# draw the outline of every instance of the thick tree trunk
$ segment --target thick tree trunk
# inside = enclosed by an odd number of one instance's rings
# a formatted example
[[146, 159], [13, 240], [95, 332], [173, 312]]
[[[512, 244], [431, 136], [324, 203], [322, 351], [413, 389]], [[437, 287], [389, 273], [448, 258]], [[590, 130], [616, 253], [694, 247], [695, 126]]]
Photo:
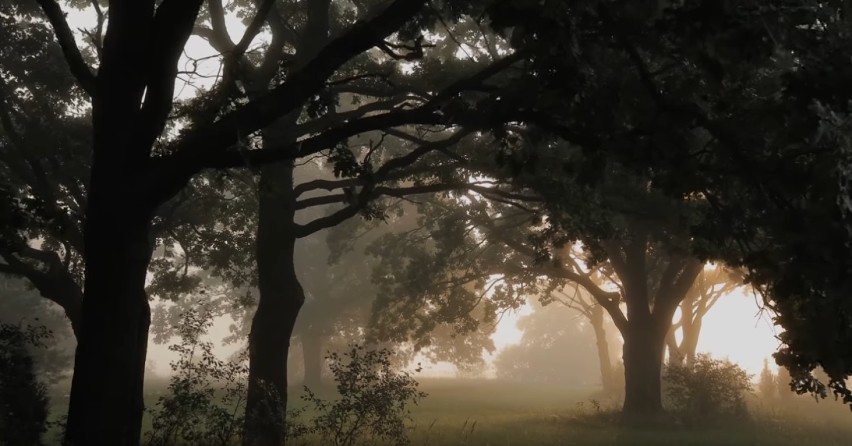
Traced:
[[665, 331], [652, 326], [650, 321], [631, 321], [627, 334], [624, 338], [625, 397], [623, 409], [623, 415], [625, 422], [632, 424], [647, 424], [659, 420], [663, 414], [661, 379], [661, 373], [663, 358]]
[[150, 216], [139, 201], [100, 184], [101, 194], [91, 193], [85, 231], [86, 278], [82, 312], [82, 325], [79, 330], [65, 444], [78, 446], [89, 445], [139, 445], [143, 410], [143, 384], [150, 317], [150, 309], [144, 288], [148, 265], [152, 250], [152, 241], [149, 234]]
[[257, 262], [259, 278], [259, 302], [252, 324], [249, 340], [250, 368], [244, 439], [244, 446], [278, 446], [284, 444], [286, 403], [287, 397], [287, 360], [290, 340], [298, 313], [304, 301], [304, 293], [297, 277], [293, 258], [296, 239], [294, 229], [294, 202], [292, 176], [292, 164], [263, 167], [261, 174], [257, 239]]
[[604, 309], [600, 305], [596, 305], [592, 308], [590, 321], [595, 334], [597, 351], [601, 376], [602, 387], [605, 393], [613, 393], [615, 390], [612, 363], [610, 357], [609, 345], [606, 336], [606, 331], [604, 327]]
[[322, 385], [322, 368], [323, 364], [322, 345], [322, 339], [318, 334], [306, 333], [301, 336], [304, 365], [304, 373], [303, 384], [312, 389], [316, 389]]

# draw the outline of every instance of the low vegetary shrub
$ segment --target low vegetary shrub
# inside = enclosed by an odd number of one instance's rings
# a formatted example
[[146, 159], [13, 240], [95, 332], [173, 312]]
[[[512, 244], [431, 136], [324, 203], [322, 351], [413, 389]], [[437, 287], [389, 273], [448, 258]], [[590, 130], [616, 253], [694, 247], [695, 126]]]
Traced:
[[694, 424], [703, 424], [732, 419], [740, 420], [747, 415], [746, 396], [751, 390], [750, 377], [741, 367], [726, 360], [717, 360], [705, 354], [699, 354], [692, 365], [678, 364], [670, 364], [666, 367], [663, 378], [669, 405], [676, 416], [680, 416], [683, 421]]
[[189, 310], [183, 314], [179, 327], [180, 343], [170, 346], [170, 350], [179, 354], [179, 359], [171, 364], [173, 375], [168, 386], [169, 393], [159, 398], [156, 409], [152, 411], [152, 431], [147, 434], [148, 445], [165, 446], [174, 444], [208, 446], [234, 444], [239, 438], [243, 422], [248, 370], [244, 356], [234, 361], [223, 361], [214, 356], [212, 343], [201, 340], [212, 325], [212, 317], [209, 311]]
[[0, 445], [42, 445], [41, 436], [47, 429], [48, 399], [45, 387], [36, 377], [32, 358], [28, 350], [28, 346], [44, 346], [44, 341], [52, 335], [44, 326], [30, 326], [22, 327], [10, 324], [0, 323]]
[[[361, 346], [353, 346], [343, 356], [333, 352], [328, 358], [340, 398], [325, 400], [306, 387], [306, 395], [302, 397], [308, 406], [288, 411], [285, 429], [289, 442], [308, 436], [321, 438], [324, 445], [349, 446], [377, 441], [401, 445], [408, 444], [406, 421], [410, 419], [408, 407], [427, 395], [417, 390], [418, 384], [409, 373], [393, 370], [390, 350], [368, 350]], [[213, 324], [210, 312], [190, 310], [183, 314], [179, 327], [180, 343], [168, 347], [179, 354], [179, 359], [170, 365], [174, 373], [168, 386], [168, 394], [160, 397], [152, 415], [152, 431], [146, 435], [150, 446], [186, 445], [231, 445], [239, 442], [243, 425], [248, 374], [245, 355], [232, 362], [219, 360], [212, 351], [213, 345], [201, 339]]]
[[417, 390], [418, 382], [407, 372], [394, 371], [391, 362], [391, 353], [388, 349], [368, 350], [361, 346], [351, 346], [350, 350], [342, 355], [334, 353], [327, 356], [340, 398], [329, 401], [320, 398], [306, 387], [307, 394], [303, 398], [317, 414], [308, 424], [310, 431], [320, 436], [326, 444], [338, 446], [349, 446], [357, 444], [367, 444], [380, 440], [400, 445], [408, 444], [406, 421], [410, 421], [409, 404], [417, 402], [427, 394]]

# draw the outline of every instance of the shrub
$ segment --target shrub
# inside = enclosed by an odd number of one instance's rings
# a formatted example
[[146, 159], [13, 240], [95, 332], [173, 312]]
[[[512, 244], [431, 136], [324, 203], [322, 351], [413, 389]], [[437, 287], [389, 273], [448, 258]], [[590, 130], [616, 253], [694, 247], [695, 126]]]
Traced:
[[248, 373], [244, 355], [231, 362], [219, 360], [212, 352], [212, 343], [200, 340], [213, 324], [210, 311], [189, 310], [183, 314], [179, 327], [180, 343], [170, 346], [170, 350], [179, 354], [179, 359], [171, 364], [173, 375], [168, 386], [169, 393], [159, 398], [156, 409], [152, 411], [152, 431], [146, 436], [150, 445], [163, 446], [175, 444], [198, 445], [226, 445], [234, 443], [238, 439], [242, 426]]
[[28, 346], [44, 346], [43, 341], [52, 335], [45, 327], [28, 326], [24, 328], [15, 325], [0, 323], [0, 445], [41, 445], [41, 436], [47, 430], [48, 400], [45, 387], [36, 379], [32, 357], [27, 350]]
[[361, 346], [352, 346], [343, 356], [333, 353], [327, 356], [340, 398], [333, 401], [323, 400], [306, 387], [307, 394], [302, 398], [319, 414], [311, 420], [311, 431], [321, 436], [324, 442], [338, 446], [349, 446], [382, 440], [399, 445], [408, 444], [405, 422], [410, 419], [408, 403], [416, 403], [427, 394], [417, 390], [418, 383], [406, 372], [396, 372], [392, 367], [390, 350], [367, 350]]
[[[168, 347], [179, 354], [179, 359], [170, 365], [174, 373], [168, 387], [169, 393], [159, 398], [156, 409], [152, 410], [152, 431], [147, 434], [148, 444], [153, 446], [182, 445], [229, 445], [239, 442], [243, 423], [248, 373], [245, 354], [231, 362], [221, 361], [212, 353], [212, 343], [200, 340], [212, 325], [211, 312], [190, 310], [183, 314], [178, 330], [181, 343]], [[369, 351], [360, 346], [352, 346], [350, 351], [341, 356], [335, 353], [327, 356], [341, 398], [329, 401], [320, 398], [306, 387], [304, 399], [313, 410], [302, 408], [288, 411], [285, 429], [288, 442], [309, 435], [319, 435], [327, 445], [348, 446], [381, 440], [399, 444], [408, 444], [405, 422], [410, 419], [407, 405], [427, 395], [417, 390], [418, 383], [406, 372], [393, 371], [390, 350]], [[302, 420], [308, 412], [316, 414], [307, 420]]]
[[671, 409], [686, 422], [694, 424], [704, 424], [727, 419], [742, 419], [747, 413], [745, 398], [747, 393], [751, 391], [750, 376], [739, 366], [726, 360], [716, 360], [705, 354], [699, 354], [692, 365], [671, 364], [667, 366], [663, 377], [666, 389], [666, 394]]

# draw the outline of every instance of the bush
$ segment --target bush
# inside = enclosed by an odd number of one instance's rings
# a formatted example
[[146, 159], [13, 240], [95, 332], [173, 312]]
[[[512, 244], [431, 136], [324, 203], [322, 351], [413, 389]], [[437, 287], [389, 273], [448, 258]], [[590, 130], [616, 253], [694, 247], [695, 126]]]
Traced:
[[233, 362], [219, 360], [212, 352], [212, 342], [203, 342], [201, 338], [213, 324], [210, 311], [189, 310], [183, 314], [179, 327], [180, 343], [168, 347], [179, 354], [179, 359], [171, 363], [172, 375], [168, 388], [170, 393], [159, 398], [156, 409], [152, 411], [152, 431], [146, 436], [150, 445], [163, 446], [175, 444], [188, 445], [229, 445], [238, 440], [242, 428], [248, 372], [244, 355]]
[[[179, 327], [180, 343], [168, 347], [179, 354], [179, 359], [170, 365], [174, 373], [168, 387], [170, 393], [159, 398], [156, 409], [152, 411], [152, 431], [147, 434], [148, 444], [153, 446], [182, 445], [226, 445], [239, 443], [242, 431], [248, 375], [245, 354], [233, 362], [220, 361], [212, 352], [212, 343], [200, 340], [212, 325], [211, 312], [190, 310], [183, 314]], [[417, 390], [418, 383], [407, 373], [393, 371], [390, 350], [369, 351], [359, 346], [352, 346], [350, 351], [341, 356], [335, 353], [327, 356], [341, 398], [330, 401], [323, 400], [306, 387], [305, 400], [316, 415], [306, 421], [302, 419], [308, 411], [304, 408], [288, 411], [285, 429], [288, 442], [310, 435], [321, 436], [325, 445], [350, 446], [380, 439], [397, 444], [408, 444], [405, 422], [409, 419], [408, 405], [427, 395]]]
[[353, 346], [343, 356], [333, 353], [327, 357], [341, 398], [329, 402], [318, 397], [307, 387], [304, 399], [318, 414], [311, 422], [310, 431], [321, 436], [325, 443], [337, 446], [348, 446], [384, 440], [399, 445], [409, 444], [405, 423], [410, 417], [408, 403], [416, 403], [427, 394], [417, 390], [418, 383], [406, 372], [395, 372], [392, 367], [390, 351], [386, 349], [378, 350], [367, 350], [361, 346]]
[[36, 379], [32, 357], [27, 350], [28, 346], [44, 346], [43, 341], [51, 336], [47, 328], [28, 326], [24, 328], [15, 325], [0, 323], [0, 445], [42, 445], [41, 436], [47, 430], [48, 400], [45, 387]]
[[726, 360], [716, 360], [705, 354], [699, 354], [692, 365], [670, 364], [666, 367], [663, 378], [669, 405], [671, 409], [687, 423], [696, 424], [705, 424], [723, 420], [742, 419], [747, 413], [745, 397], [751, 391], [750, 376], [739, 366]]

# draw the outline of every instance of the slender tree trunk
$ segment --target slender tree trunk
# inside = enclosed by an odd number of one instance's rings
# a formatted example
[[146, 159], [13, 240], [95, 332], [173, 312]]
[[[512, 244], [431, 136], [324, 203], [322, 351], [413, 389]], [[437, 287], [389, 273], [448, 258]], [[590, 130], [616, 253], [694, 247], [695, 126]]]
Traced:
[[250, 368], [244, 439], [244, 446], [276, 446], [284, 444], [286, 403], [287, 397], [287, 360], [290, 340], [298, 313], [304, 301], [304, 293], [296, 274], [294, 262], [294, 251], [296, 239], [294, 231], [294, 202], [292, 176], [292, 163], [264, 167], [261, 172], [257, 237], [257, 261], [260, 297], [249, 337]]
[[661, 379], [664, 345], [666, 330], [655, 327], [649, 321], [631, 321], [627, 334], [624, 339], [625, 397], [623, 412], [625, 422], [641, 424], [658, 420], [663, 414]]
[[699, 340], [702, 323], [701, 317], [700, 317], [691, 324], [690, 324], [689, 329], [683, 330], [682, 349], [687, 365], [690, 366], [694, 365], [695, 361], [698, 340]]
[[304, 385], [310, 388], [315, 389], [322, 385], [322, 368], [323, 364], [322, 345], [322, 340], [319, 335], [311, 333], [306, 333], [301, 336], [304, 365], [304, 376], [303, 381]]
[[597, 351], [600, 369], [602, 386], [605, 393], [613, 393], [615, 390], [613, 371], [610, 355], [609, 345], [606, 336], [606, 331], [604, 327], [604, 309], [599, 305], [594, 305], [591, 311], [591, 316], [590, 321], [594, 331], [596, 340]]
[[151, 217], [145, 205], [131, 195], [121, 193], [117, 183], [92, 185], [85, 229], [85, 261], [86, 265], [85, 292], [82, 307], [82, 326], [79, 331], [66, 435], [66, 445], [139, 445], [143, 410], [143, 385], [150, 314], [149, 306], [144, 286], [152, 249], [152, 241], [149, 234]]
[[682, 352], [680, 347], [677, 342], [675, 334], [675, 330], [670, 329], [666, 337], [666, 346], [667, 346], [669, 362], [671, 363], [682, 364], [685, 358]]
[[[257, 263], [259, 278], [259, 301], [249, 337], [250, 371], [243, 446], [275, 446], [284, 444], [286, 406], [287, 402], [287, 366], [290, 341], [298, 314], [305, 300], [304, 292], [296, 275], [294, 259], [296, 237], [295, 230], [295, 196], [293, 188], [293, 161], [283, 164], [264, 166], [261, 170], [257, 238]], [[302, 36], [297, 46], [296, 57], [289, 68], [295, 71], [307, 63], [328, 40], [330, 0], [309, 1], [308, 20], [301, 32]], [[263, 130], [263, 147], [274, 147], [276, 143], [289, 143], [285, 132], [298, 121], [300, 109], [280, 118], [276, 123]], [[288, 38], [283, 36], [290, 31], [282, 28], [280, 21], [269, 20], [274, 41]], [[264, 92], [268, 87], [272, 73], [266, 73], [266, 77], [255, 80], [253, 88]]]

